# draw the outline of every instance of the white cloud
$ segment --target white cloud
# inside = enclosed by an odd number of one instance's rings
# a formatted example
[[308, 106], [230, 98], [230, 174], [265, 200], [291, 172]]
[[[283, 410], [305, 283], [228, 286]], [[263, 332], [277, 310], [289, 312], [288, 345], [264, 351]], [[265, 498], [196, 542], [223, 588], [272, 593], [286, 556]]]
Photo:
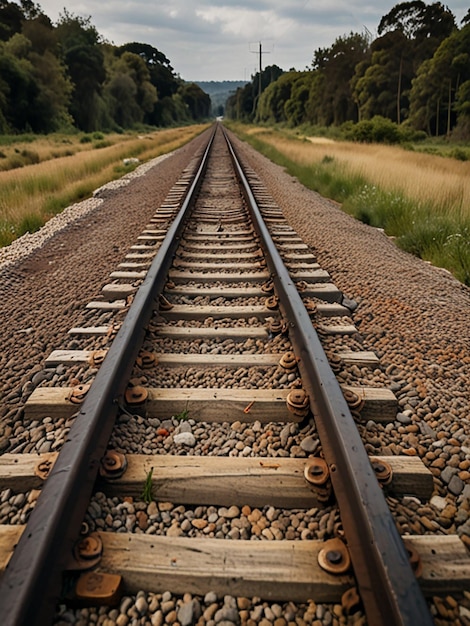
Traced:
[[[73, 14], [91, 18], [92, 23], [104, 38], [118, 45], [133, 41], [137, 41], [155, 46], [167, 56], [175, 70], [186, 80], [216, 80], [249, 78], [256, 70], [258, 64], [253, 45], [260, 40], [267, 55], [263, 59], [263, 66], [275, 64], [285, 69], [292, 67], [303, 69], [310, 66], [315, 49], [331, 46], [337, 37], [354, 32], [365, 32], [365, 27], [374, 34], [382, 16], [389, 12], [398, 1], [388, 0], [265, 0], [174, 0], [164, 3], [148, 0], [102, 0], [98, 3], [91, 0], [81, 0], [68, 10]], [[39, 5], [54, 22], [63, 11], [64, 0], [40, 0]], [[447, 4], [459, 23], [468, 9], [468, 0], [450, 0]]]
[[239, 7], [225, 7], [216, 7], [202, 8], [196, 11], [196, 15], [211, 24], [218, 24], [223, 32], [237, 37], [251, 40], [252, 39], [269, 37], [274, 38], [281, 37], [286, 31], [295, 25], [294, 21], [290, 18], [281, 16], [274, 11], [260, 10], [262, 11], [256, 11]]

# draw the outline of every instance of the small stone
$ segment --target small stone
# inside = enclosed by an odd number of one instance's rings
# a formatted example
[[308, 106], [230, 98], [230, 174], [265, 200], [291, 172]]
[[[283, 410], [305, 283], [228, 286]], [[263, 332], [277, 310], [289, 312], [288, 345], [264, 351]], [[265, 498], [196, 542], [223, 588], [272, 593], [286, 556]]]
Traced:
[[233, 519], [240, 516], [240, 510], [237, 506], [233, 505], [226, 511], [225, 517], [228, 519]]
[[431, 498], [430, 503], [432, 505], [440, 511], [443, 511], [446, 506], [447, 506], [447, 502], [445, 498], [440, 496], [435, 495]]
[[452, 494], [457, 496], [458, 495], [463, 491], [465, 484], [459, 476], [455, 475], [454, 475], [450, 481], [448, 485], [449, 490]]
[[315, 438], [311, 436], [308, 436], [304, 438], [300, 444], [301, 449], [305, 452], [310, 453], [314, 453], [317, 448], [319, 444], [319, 442], [318, 438]]
[[167, 531], [167, 536], [172, 537], [178, 537], [182, 535], [183, 534], [183, 530], [181, 528], [177, 523], [173, 523]]
[[396, 417], [397, 421], [404, 425], [406, 425], [410, 424], [412, 420], [411, 420], [410, 416], [406, 414], [403, 412], [399, 412]]
[[148, 526], [148, 516], [146, 512], [142, 511], [138, 511], [136, 515], [138, 526], [142, 531], [143, 531], [147, 530]]
[[234, 624], [239, 624], [239, 616], [238, 611], [236, 608], [229, 606], [225, 605], [217, 611], [214, 616], [214, 620], [216, 623], [225, 622], [223, 621], [231, 622]]
[[142, 616], [147, 612], [148, 608], [148, 604], [145, 597], [141, 596], [136, 598], [135, 607], [138, 612], [140, 616]]
[[216, 602], [217, 602], [217, 595], [215, 592], [211, 591], [209, 591], [204, 597], [204, 602], [206, 605], [210, 605]]
[[207, 607], [204, 611], [203, 613], [203, 617], [206, 622], [208, 622], [213, 619], [214, 616], [219, 607], [219, 605], [215, 602]]
[[177, 620], [177, 614], [176, 610], [171, 610], [165, 617], [165, 623], [169, 624], [170, 625], [175, 624], [175, 623]]
[[274, 621], [275, 617], [275, 616], [272, 610], [269, 606], [268, 606], [264, 608], [264, 614], [265, 618], [271, 622]]
[[287, 424], [282, 430], [280, 434], [280, 439], [281, 447], [284, 448], [286, 447], [288, 439], [290, 435], [290, 424]]
[[178, 620], [182, 626], [189, 626], [193, 622], [194, 612], [194, 604], [192, 600], [186, 603], [181, 606], [178, 610], [177, 617], [178, 615]]
[[238, 597], [237, 600], [237, 605], [239, 610], [245, 610], [249, 609], [251, 605], [251, 601], [249, 598], [243, 597]]
[[272, 532], [269, 528], [264, 528], [261, 533], [264, 538], [271, 541], [274, 540], [274, 536]]
[[457, 469], [450, 466], [446, 466], [441, 473], [441, 479], [446, 483], [450, 483], [452, 477], [456, 474], [458, 470]]
[[191, 432], [181, 432], [174, 435], [173, 438], [175, 445], [185, 445], [189, 447], [194, 447], [196, 444], [196, 440], [194, 436]]
[[152, 626], [161, 626], [164, 622], [164, 618], [163, 614], [161, 610], [159, 610], [151, 616], [150, 619]]
[[196, 528], [200, 530], [204, 529], [208, 524], [208, 521], [204, 519], [194, 519], [191, 521], [191, 525]]
[[129, 610], [133, 603], [132, 599], [131, 598], [126, 596], [122, 598], [121, 603], [119, 609], [122, 614], [126, 614], [128, 610]]
[[187, 432], [185, 433], [192, 432], [192, 428], [191, 424], [187, 421], [183, 421], [179, 426], [178, 428], [178, 432], [180, 433]]
[[173, 600], [169, 600], [163, 601], [162, 599], [161, 606], [161, 610], [164, 615], [166, 615], [171, 611], [173, 610], [175, 605]]

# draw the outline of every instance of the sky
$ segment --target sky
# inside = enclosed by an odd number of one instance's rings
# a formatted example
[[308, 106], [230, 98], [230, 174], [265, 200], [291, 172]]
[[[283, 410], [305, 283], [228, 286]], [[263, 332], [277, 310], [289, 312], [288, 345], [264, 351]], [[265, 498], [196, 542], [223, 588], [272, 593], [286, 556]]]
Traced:
[[[67, 10], [73, 15], [89, 18], [103, 38], [117, 46], [134, 41], [151, 45], [165, 54], [177, 74], [187, 81], [249, 80], [258, 71], [260, 42], [262, 67], [275, 64], [285, 70], [303, 70], [310, 67], [316, 49], [331, 46], [338, 37], [358, 32], [376, 37], [379, 21], [400, 1], [388, 0], [161, 0], [76, 0]], [[65, 0], [37, 0], [45, 14], [55, 23], [64, 9]], [[459, 26], [469, 7], [469, 0], [441, 0], [453, 13]]]

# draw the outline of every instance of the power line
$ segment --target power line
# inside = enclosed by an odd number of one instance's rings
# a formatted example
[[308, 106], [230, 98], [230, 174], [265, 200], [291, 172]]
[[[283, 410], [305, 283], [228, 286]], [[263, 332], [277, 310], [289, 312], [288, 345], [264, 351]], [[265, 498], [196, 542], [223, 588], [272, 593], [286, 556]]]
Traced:
[[271, 52], [267, 51], [263, 51], [262, 47], [262, 43], [260, 40], [259, 45], [259, 49], [258, 51], [252, 50], [249, 51], [252, 53], [259, 54], [259, 90], [258, 97], [260, 97], [262, 89], [262, 83], [261, 79], [262, 71], [262, 55], [264, 54], [268, 54]]

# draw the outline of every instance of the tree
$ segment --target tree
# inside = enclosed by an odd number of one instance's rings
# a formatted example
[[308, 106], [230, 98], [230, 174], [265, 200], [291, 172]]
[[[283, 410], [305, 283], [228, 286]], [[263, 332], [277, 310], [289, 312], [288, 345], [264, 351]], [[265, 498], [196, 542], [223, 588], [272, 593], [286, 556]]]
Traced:
[[259, 98], [259, 86], [261, 82], [261, 91], [263, 92], [268, 86], [279, 78], [284, 72], [280, 67], [273, 65], [265, 68], [261, 74], [261, 81], [259, 73], [252, 76], [252, 80], [243, 87], [238, 89], [234, 95], [228, 98], [226, 108], [226, 116], [245, 121], [254, 121], [256, 114], [256, 110]]
[[[49, 18], [42, 13], [23, 22], [22, 33], [30, 43], [28, 58], [32, 65], [32, 72], [38, 88], [38, 93], [31, 109], [31, 127], [38, 132], [48, 132], [60, 129], [65, 125], [70, 125], [72, 121], [68, 111], [72, 89], [71, 83], [67, 75], [66, 69], [60, 58], [60, 50], [57, 39], [56, 33]], [[33, 8], [29, 13], [35, 13]]]
[[459, 121], [460, 114], [465, 117], [467, 108], [465, 101], [467, 90], [461, 87], [470, 79], [470, 25], [466, 25], [460, 30], [454, 31], [448, 38], [443, 41], [431, 59], [421, 66], [411, 91], [410, 122], [414, 128], [423, 129], [438, 135], [445, 132], [449, 135], [452, 129]]
[[275, 81], [268, 85], [262, 94], [258, 104], [257, 113], [257, 121], [271, 123], [277, 123], [286, 121], [285, 106], [286, 102], [290, 99], [293, 85], [297, 77], [297, 72], [289, 72], [282, 75]]
[[0, 41], [7, 41], [16, 33], [21, 32], [21, 25], [24, 18], [23, 12], [18, 4], [4, 0], [0, 0]]
[[306, 106], [309, 98], [312, 72], [299, 72], [296, 79], [293, 83], [290, 98], [285, 102], [284, 109], [284, 114], [289, 126], [296, 126], [306, 121], [307, 117]]
[[407, 114], [408, 108], [407, 94], [411, 86], [413, 71], [411, 57], [411, 44], [401, 30], [395, 30], [387, 33], [373, 42], [371, 48], [372, 54], [370, 62], [365, 62], [358, 65], [351, 83], [354, 98], [358, 106], [360, 119], [370, 119], [376, 115], [387, 117], [399, 124]]
[[31, 130], [30, 117], [30, 108], [38, 93], [38, 88], [33, 75], [33, 68], [27, 57], [29, 50], [30, 42], [23, 36], [17, 33], [7, 42], [0, 45], [0, 71], [2, 96], [0, 100], [3, 105], [2, 114], [3, 124], [10, 131], [15, 130], [24, 131]]
[[169, 60], [163, 53], [151, 45], [134, 42], [121, 46], [118, 50], [119, 54], [127, 51], [138, 55], [143, 59], [149, 72], [151, 82], [157, 90], [159, 98], [163, 98], [168, 96], [172, 96], [178, 89], [180, 82], [175, 75]]
[[157, 93], [155, 87], [151, 84], [148, 70], [144, 60], [138, 55], [127, 51], [116, 57], [117, 51], [114, 47], [107, 45], [105, 49], [107, 79], [104, 89], [104, 97], [107, 103], [111, 116], [118, 125], [123, 128], [130, 127], [143, 122], [146, 113], [153, 112], [154, 105], [157, 100]]
[[206, 119], [210, 116], [211, 110], [211, 103], [210, 96], [203, 91], [196, 83], [185, 83], [179, 87], [178, 94], [188, 108], [192, 120], [196, 121]]
[[412, 0], [414, 1], [400, 3], [394, 6], [390, 12], [381, 19], [378, 29], [379, 34], [390, 32], [399, 31], [409, 40], [413, 42], [413, 48], [412, 53], [415, 65], [415, 72], [423, 60], [431, 57], [441, 42], [451, 34], [456, 27], [455, 18], [448, 8], [438, 2], [428, 5], [421, 0]]
[[316, 88], [322, 91], [311, 95], [309, 111], [312, 118], [317, 119], [321, 117], [327, 125], [331, 124], [338, 125], [348, 120], [357, 120], [357, 110], [351, 87], [351, 81], [354, 75], [355, 69], [358, 64], [369, 58], [370, 54], [368, 41], [364, 35], [350, 32], [349, 36], [339, 37], [330, 48], [318, 49], [315, 53], [312, 65], [313, 69], [320, 73], [323, 77], [322, 81], [317, 81]]
[[97, 130], [110, 121], [102, 95], [102, 89], [106, 76], [103, 51], [99, 45], [100, 37], [95, 27], [91, 24], [90, 19], [74, 16], [65, 9], [60, 17], [56, 30], [58, 38], [63, 50], [65, 64], [73, 86], [70, 111], [77, 126], [81, 129], [87, 131]]

